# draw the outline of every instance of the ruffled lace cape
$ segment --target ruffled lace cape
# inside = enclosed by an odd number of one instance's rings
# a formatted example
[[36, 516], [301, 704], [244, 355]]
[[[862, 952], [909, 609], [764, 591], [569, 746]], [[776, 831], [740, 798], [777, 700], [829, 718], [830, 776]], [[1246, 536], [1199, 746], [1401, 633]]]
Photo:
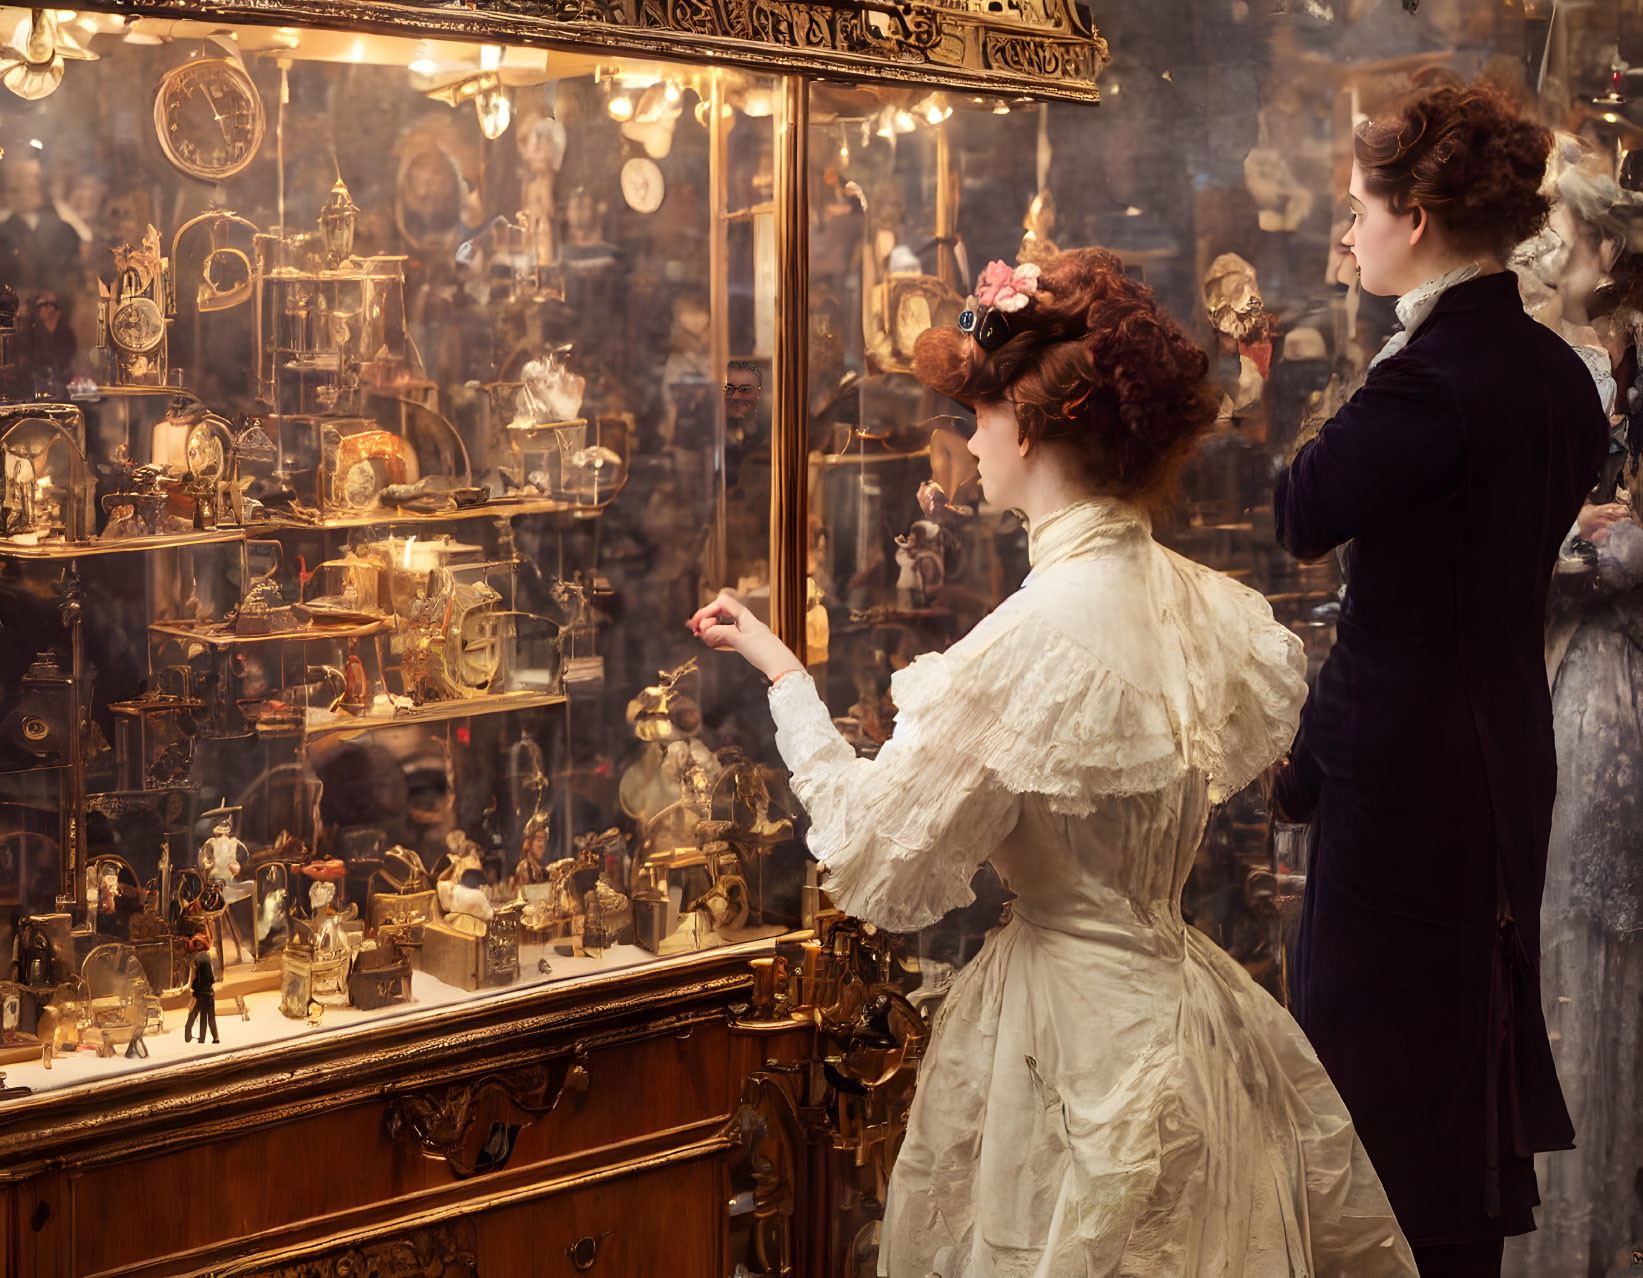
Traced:
[[899, 712], [894, 735], [874, 762], [857, 760], [838, 734], [807, 676], [790, 675], [770, 691], [779, 748], [793, 775], [794, 790], [811, 815], [810, 849], [828, 869], [827, 890], [841, 909], [893, 929], [920, 927], [973, 899], [967, 885], [974, 870], [1013, 827], [1021, 795], [1042, 795], [1059, 815], [1086, 816], [1105, 798], [1161, 791], [1191, 773], [1203, 774], [1217, 801], [1243, 788], [1289, 748], [1305, 693], [1300, 640], [1276, 622], [1261, 595], [1153, 543], [1145, 515], [1120, 501], [1095, 501], [1068, 507], [1033, 531], [1034, 570], [1020, 589], [945, 653], [924, 655], [893, 676], [891, 694]]

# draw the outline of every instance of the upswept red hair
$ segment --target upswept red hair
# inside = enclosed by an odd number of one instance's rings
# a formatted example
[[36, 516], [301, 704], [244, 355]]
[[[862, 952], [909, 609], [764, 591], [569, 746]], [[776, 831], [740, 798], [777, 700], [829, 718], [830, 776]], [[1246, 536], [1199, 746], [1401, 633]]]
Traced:
[[1551, 206], [1541, 187], [1552, 142], [1550, 130], [1522, 116], [1504, 93], [1490, 86], [1444, 83], [1420, 92], [1393, 117], [1362, 123], [1354, 136], [1354, 154], [1368, 192], [1386, 200], [1395, 214], [1403, 215], [1418, 207], [1433, 215], [1457, 246], [1469, 252], [1487, 252], [1503, 262], [1513, 247], [1542, 229]]
[[1098, 492], [1149, 503], [1167, 494], [1179, 469], [1216, 417], [1220, 397], [1206, 381], [1208, 358], [1157, 303], [1150, 289], [1127, 276], [1118, 257], [1105, 249], [1091, 248], [1060, 253], [1043, 265], [1036, 292], [1027, 308], [1010, 316], [1011, 338], [994, 351], [986, 351], [956, 327], [931, 328], [916, 340], [913, 369], [920, 380], [938, 392], [970, 405], [1006, 400], [1015, 406], [1021, 440], [1032, 448], [1049, 439], [1071, 444], [1088, 482]]

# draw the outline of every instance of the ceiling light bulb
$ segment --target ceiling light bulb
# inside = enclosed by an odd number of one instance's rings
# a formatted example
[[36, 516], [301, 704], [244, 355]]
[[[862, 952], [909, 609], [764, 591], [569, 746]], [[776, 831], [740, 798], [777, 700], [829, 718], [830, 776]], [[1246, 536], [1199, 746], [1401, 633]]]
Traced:
[[994, 106], [993, 111], [994, 115], [1008, 115], [1012, 111], [1008, 103], [1000, 102]]
[[915, 127], [915, 121], [911, 114], [904, 110], [897, 110], [894, 115], [893, 124], [895, 132], [902, 133], [912, 132]]
[[430, 75], [438, 71], [438, 64], [429, 58], [420, 58], [408, 64], [408, 70], [414, 74], [423, 75]]
[[669, 80], [664, 87], [664, 95], [666, 102], [670, 105], [677, 105], [681, 100], [682, 92], [678, 84]]
[[612, 97], [608, 105], [608, 112], [612, 119], [620, 123], [630, 121], [634, 113], [634, 104], [630, 96], [624, 93]]

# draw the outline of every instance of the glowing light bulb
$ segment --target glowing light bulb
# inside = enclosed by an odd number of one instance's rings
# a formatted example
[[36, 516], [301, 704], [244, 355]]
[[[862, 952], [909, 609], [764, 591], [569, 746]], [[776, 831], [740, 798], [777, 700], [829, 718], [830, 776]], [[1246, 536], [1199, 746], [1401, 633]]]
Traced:
[[682, 92], [678, 84], [669, 80], [664, 87], [664, 98], [669, 105], [677, 105], [681, 100]]
[[612, 119], [620, 123], [624, 123], [631, 120], [635, 109], [633, 101], [625, 92], [612, 97], [608, 105], [608, 112]]
[[430, 75], [438, 71], [438, 64], [430, 58], [420, 58], [408, 64], [408, 70], [414, 74], [423, 75]]

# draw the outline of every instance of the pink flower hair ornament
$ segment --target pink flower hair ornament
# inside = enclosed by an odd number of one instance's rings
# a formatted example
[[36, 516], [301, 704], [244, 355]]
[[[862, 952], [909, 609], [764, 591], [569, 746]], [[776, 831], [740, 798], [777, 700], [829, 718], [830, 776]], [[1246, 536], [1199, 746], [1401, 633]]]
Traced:
[[1039, 264], [1031, 263], [1013, 267], [1000, 260], [994, 260], [988, 264], [978, 279], [975, 297], [977, 305], [994, 308], [1007, 313], [1019, 312], [1028, 305], [1037, 289], [1040, 272]]

